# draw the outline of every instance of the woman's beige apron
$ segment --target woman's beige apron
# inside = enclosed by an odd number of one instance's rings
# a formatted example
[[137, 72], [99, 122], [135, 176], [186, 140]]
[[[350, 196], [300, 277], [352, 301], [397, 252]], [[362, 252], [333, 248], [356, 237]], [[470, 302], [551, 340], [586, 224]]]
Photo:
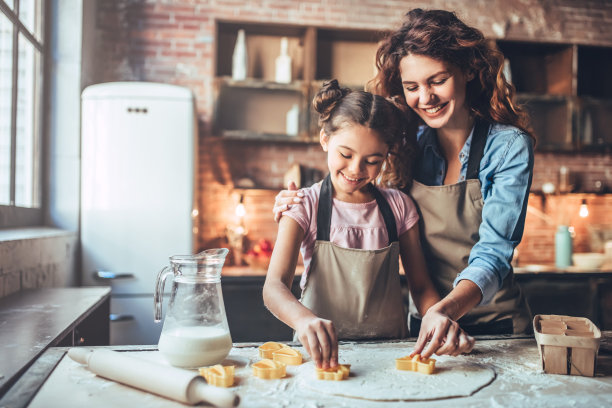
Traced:
[[316, 315], [322, 318], [332, 320], [337, 330], [339, 339], [390, 338], [402, 338], [407, 336], [407, 327], [402, 300], [399, 275], [399, 245], [395, 220], [389, 204], [382, 195], [374, 186], [370, 186], [384, 219], [389, 237], [389, 246], [375, 250], [352, 249], [340, 247], [330, 242], [330, 232], [333, 192], [329, 175], [322, 183], [317, 213], [317, 237], [307, 278], [300, 301]]
[[[453, 289], [453, 283], [458, 274], [467, 267], [471, 249], [479, 239], [479, 229], [482, 219], [481, 215], [484, 203], [478, 173], [489, 128], [487, 122], [477, 121], [471, 142], [466, 180], [453, 185], [429, 186], [414, 182], [410, 193], [419, 208], [421, 237], [429, 273], [437, 290], [443, 298]], [[519, 288], [515, 281], [511, 270], [504, 280], [503, 285], [489, 304], [476, 307], [457, 322], [467, 331], [476, 334], [525, 333], [530, 326], [530, 312]], [[420, 317], [411, 300], [410, 313], [411, 319]], [[417, 332], [410, 335], [416, 336]]]

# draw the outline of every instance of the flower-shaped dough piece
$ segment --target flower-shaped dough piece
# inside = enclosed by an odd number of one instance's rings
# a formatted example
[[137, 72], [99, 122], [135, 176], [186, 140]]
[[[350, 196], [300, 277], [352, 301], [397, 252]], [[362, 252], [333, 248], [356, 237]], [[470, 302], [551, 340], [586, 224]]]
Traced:
[[278, 361], [274, 361], [270, 359], [263, 359], [252, 364], [254, 377], [255, 376], [262, 379], [280, 379], [286, 375], [286, 365], [283, 363]]
[[210, 367], [203, 367], [199, 369], [199, 373], [203, 376], [209, 385], [221, 387], [231, 387], [234, 383], [234, 366], [223, 366], [218, 364]]
[[435, 364], [436, 360], [429, 358], [425, 359], [421, 359], [420, 354], [417, 354], [412, 357], [408, 356], [396, 359], [396, 369], [401, 370], [413, 371], [425, 374], [432, 374], [435, 369]]
[[327, 380], [340, 381], [348, 378], [350, 371], [350, 364], [341, 364], [334, 368], [322, 369], [316, 368], [315, 370], [316, 378], [320, 380]]
[[272, 353], [274, 361], [278, 361], [288, 365], [298, 365], [302, 364], [303, 359], [302, 355], [299, 351], [294, 349], [290, 347], [284, 347], [278, 350], [277, 350]]
[[273, 353], [278, 350], [288, 347], [285, 344], [276, 342], [266, 342], [259, 347], [259, 353], [261, 358], [266, 359], [273, 359]]

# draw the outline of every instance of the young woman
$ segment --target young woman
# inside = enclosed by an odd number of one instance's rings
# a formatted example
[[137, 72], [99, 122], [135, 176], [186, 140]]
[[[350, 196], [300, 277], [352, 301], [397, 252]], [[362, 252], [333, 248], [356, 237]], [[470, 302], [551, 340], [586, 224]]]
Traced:
[[[480, 31], [463, 23], [453, 12], [415, 9], [408, 12], [401, 27], [386, 38], [376, 52], [378, 74], [371, 84], [375, 93], [401, 101], [418, 115], [422, 123], [418, 136], [420, 156], [415, 169], [415, 182], [409, 192], [419, 208], [421, 232], [428, 270], [442, 300], [423, 314], [411, 309], [410, 323], [411, 335], [419, 334], [414, 352], [428, 358], [431, 354], [454, 354], [462, 350], [461, 327], [471, 334], [523, 333], [529, 330], [530, 316], [526, 303], [514, 281], [510, 264], [514, 249], [521, 240], [533, 170], [533, 139], [529, 132], [527, 116], [512, 101], [514, 90], [503, 76], [503, 55], [486, 41]], [[274, 211], [278, 213], [300, 200], [295, 191], [283, 191], [277, 198]]]
[[[408, 149], [397, 149], [405, 142], [408, 124], [400, 110], [385, 98], [365, 92], [343, 89], [333, 80], [324, 84], [313, 101], [314, 109], [320, 113], [320, 144], [327, 153], [329, 174], [322, 182], [303, 190], [303, 204], [283, 213], [263, 292], [265, 304], [274, 315], [294, 329], [297, 337], [318, 367], [326, 368], [336, 366], [338, 357], [338, 339], [397, 338], [407, 337], [406, 318], [403, 307], [399, 277], [399, 254], [402, 260], [416, 310], [422, 313], [441, 300], [427, 273], [420, 244], [417, 211], [411, 199], [397, 189], [376, 188], [373, 183], [379, 178], [406, 186], [410, 181], [405, 176], [395, 177], [391, 169], [406, 166], [410, 160]], [[300, 249], [306, 267], [301, 282], [303, 291], [299, 302], [290, 290]]]

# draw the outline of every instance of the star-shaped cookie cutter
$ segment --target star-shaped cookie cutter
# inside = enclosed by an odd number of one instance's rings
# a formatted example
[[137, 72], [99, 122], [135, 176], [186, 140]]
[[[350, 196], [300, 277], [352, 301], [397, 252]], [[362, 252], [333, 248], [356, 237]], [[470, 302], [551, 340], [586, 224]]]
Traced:
[[408, 356], [396, 359], [396, 369], [401, 370], [413, 371], [425, 374], [432, 374], [435, 369], [435, 364], [436, 360], [431, 358], [421, 359], [420, 354], [415, 354], [412, 358]]
[[315, 371], [316, 378], [320, 380], [327, 380], [340, 381], [348, 378], [350, 371], [350, 364], [341, 364], [334, 368], [322, 369], [316, 368]]

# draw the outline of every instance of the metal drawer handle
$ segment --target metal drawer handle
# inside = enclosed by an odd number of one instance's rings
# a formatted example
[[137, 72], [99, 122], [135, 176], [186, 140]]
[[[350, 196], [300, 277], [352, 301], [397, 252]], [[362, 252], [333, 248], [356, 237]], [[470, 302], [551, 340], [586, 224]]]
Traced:
[[95, 271], [94, 273], [93, 271], [94, 278], [101, 280], [123, 279], [134, 278], [134, 274], [130, 273], [118, 273], [107, 271]]
[[111, 314], [109, 316], [109, 320], [112, 322], [131, 321], [136, 319], [134, 317], [133, 315], [125, 314]]

